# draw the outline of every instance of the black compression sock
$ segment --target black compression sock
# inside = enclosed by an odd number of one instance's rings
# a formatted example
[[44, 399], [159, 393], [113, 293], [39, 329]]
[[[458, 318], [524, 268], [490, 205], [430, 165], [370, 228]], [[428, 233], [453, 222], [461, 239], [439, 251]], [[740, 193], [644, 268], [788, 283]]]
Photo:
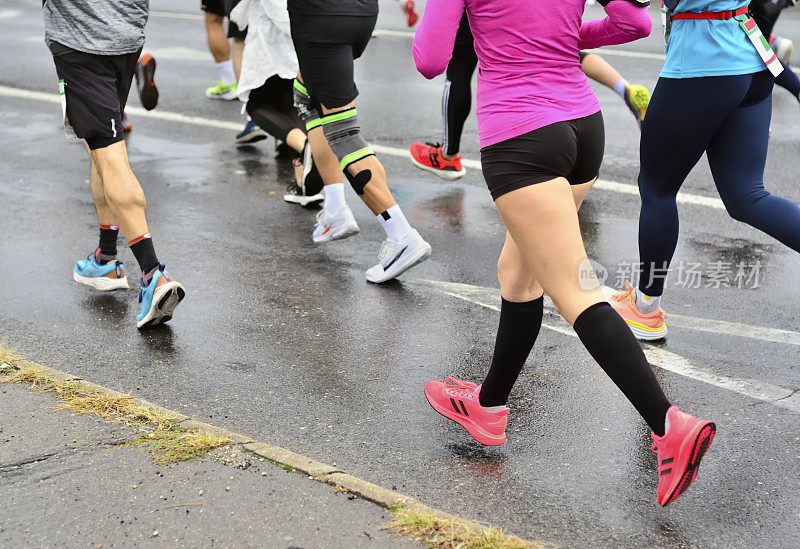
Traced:
[[116, 225], [100, 225], [99, 246], [100, 252], [97, 257], [97, 260], [106, 263], [117, 258], [117, 240], [119, 231], [119, 227]]
[[588, 351], [629, 400], [655, 433], [659, 436], [663, 436], [666, 413], [670, 405], [653, 372], [638, 342], [621, 316], [605, 301], [591, 306], [579, 315], [574, 324], [574, 329]]
[[505, 405], [509, 394], [519, 375], [539, 333], [543, 315], [543, 296], [535, 300], [520, 303], [510, 302], [502, 298], [500, 319], [491, 367], [482, 385], [479, 397], [480, 405], [485, 407]]
[[152, 276], [154, 270], [160, 265], [156, 255], [150, 234], [148, 233], [129, 242], [130, 249], [136, 258], [142, 272], [145, 283], [147, 284]]

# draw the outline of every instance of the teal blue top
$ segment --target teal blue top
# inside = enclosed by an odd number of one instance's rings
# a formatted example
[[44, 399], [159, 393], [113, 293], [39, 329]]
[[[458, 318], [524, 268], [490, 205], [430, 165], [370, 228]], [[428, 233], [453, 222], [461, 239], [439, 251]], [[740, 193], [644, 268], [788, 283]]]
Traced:
[[[666, 60], [660, 76], [668, 78], [686, 78], [748, 74], [766, 70], [766, 66], [756, 49], [736, 20], [673, 20], [667, 48]], [[717, 12], [735, 10], [748, 4], [748, 0], [679, 0], [675, 13], [688, 12]], [[672, 5], [675, 0], [664, 2]]]

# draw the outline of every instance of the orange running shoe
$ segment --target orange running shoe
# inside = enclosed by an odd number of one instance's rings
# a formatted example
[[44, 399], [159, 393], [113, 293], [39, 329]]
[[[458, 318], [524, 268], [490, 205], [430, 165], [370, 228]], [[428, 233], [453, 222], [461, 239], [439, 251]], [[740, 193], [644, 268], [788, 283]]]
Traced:
[[679, 410], [676, 406], [672, 406], [667, 410], [668, 428], [664, 435], [660, 437], [651, 432], [653, 442], [651, 449], [658, 457], [659, 481], [657, 491], [657, 498], [660, 505], [665, 506], [674, 501], [683, 494], [695, 480], [701, 460], [714, 438], [716, 428], [713, 422], [696, 418]]
[[417, 167], [435, 174], [444, 179], [449, 180], [455, 180], [465, 175], [466, 171], [462, 166], [461, 160], [464, 156], [460, 154], [451, 160], [444, 159], [442, 155], [442, 145], [429, 143], [414, 142], [409, 147], [412, 161]]
[[644, 341], [651, 341], [665, 338], [667, 334], [666, 315], [665, 311], [661, 308], [646, 314], [640, 312], [636, 304], [636, 290], [629, 283], [625, 282], [626, 289], [612, 294], [609, 299], [610, 304], [626, 322], [637, 339]]

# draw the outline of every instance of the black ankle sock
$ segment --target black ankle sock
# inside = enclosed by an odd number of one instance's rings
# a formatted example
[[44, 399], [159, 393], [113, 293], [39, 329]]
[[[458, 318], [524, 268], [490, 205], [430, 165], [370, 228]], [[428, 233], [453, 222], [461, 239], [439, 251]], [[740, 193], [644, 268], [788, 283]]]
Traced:
[[96, 259], [106, 262], [116, 259], [117, 254], [117, 240], [119, 231], [119, 227], [115, 225], [108, 226], [106, 225], [100, 225], [99, 245], [100, 253]]
[[500, 319], [491, 367], [482, 385], [479, 400], [482, 407], [506, 405], [509, 394], [519, 375], [539, 333], [543, 315], [543, 297], [527, 302], [510, 302], [502, 298]]
[[670, 405], [651, 368], [638, 342], [623, 319], [608, 303], [602, 302], [590, 306], [579, 315], [574, 324], [574, 329], [588, 351], [629, 400], [655, 433], [659, 436], [663, 436], [666, 413]]
[[158, 267], [159, 263], [154, 248], [151, 237], [149, 235], [145, 237], [140, 237], [129, 243], [130, 248], [136, 259], [142, 272], [145, 283], [148, 283], [154, 269]]

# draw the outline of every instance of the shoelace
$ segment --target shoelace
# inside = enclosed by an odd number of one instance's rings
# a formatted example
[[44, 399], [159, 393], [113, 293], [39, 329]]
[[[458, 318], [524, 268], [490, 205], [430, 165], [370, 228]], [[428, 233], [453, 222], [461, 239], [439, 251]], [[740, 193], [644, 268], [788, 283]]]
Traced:
[[379, 262], [382, 261], [388, 251], [389, 244], [388, 240], [385, 240], [381, 245], [380, 252], [379, 250], [378, 258]]
[[326, 213], [326, 212], [323, 207], [323, 209], [319, 211], [316, 215], [316, 225], [318, 226], [322, 226], [323, 224], [323, 218], [325, 217]]
[[444, 385], [449, 389], [453, 390], [454, 389], [459, 393], [465, 395], [465, 396], [474, 394], [475, 389], [477, 389], [478, 385], [472, 382], [467, 381], [458, 379], [451, 376], [448, 376], [444, 381]]
[[624, 284], [626, 289], [612, 294], [611, 299], [614, 301], [625, 301], [635, 293], [635, 288], [633, 288], [631, 284], [626, 280]]
[[425, 142], [426, 145], [431, 147], [435, 149], [437, 149], [441, 148], [442, 144], [437, 142], [438, 143], [429, 142]]

